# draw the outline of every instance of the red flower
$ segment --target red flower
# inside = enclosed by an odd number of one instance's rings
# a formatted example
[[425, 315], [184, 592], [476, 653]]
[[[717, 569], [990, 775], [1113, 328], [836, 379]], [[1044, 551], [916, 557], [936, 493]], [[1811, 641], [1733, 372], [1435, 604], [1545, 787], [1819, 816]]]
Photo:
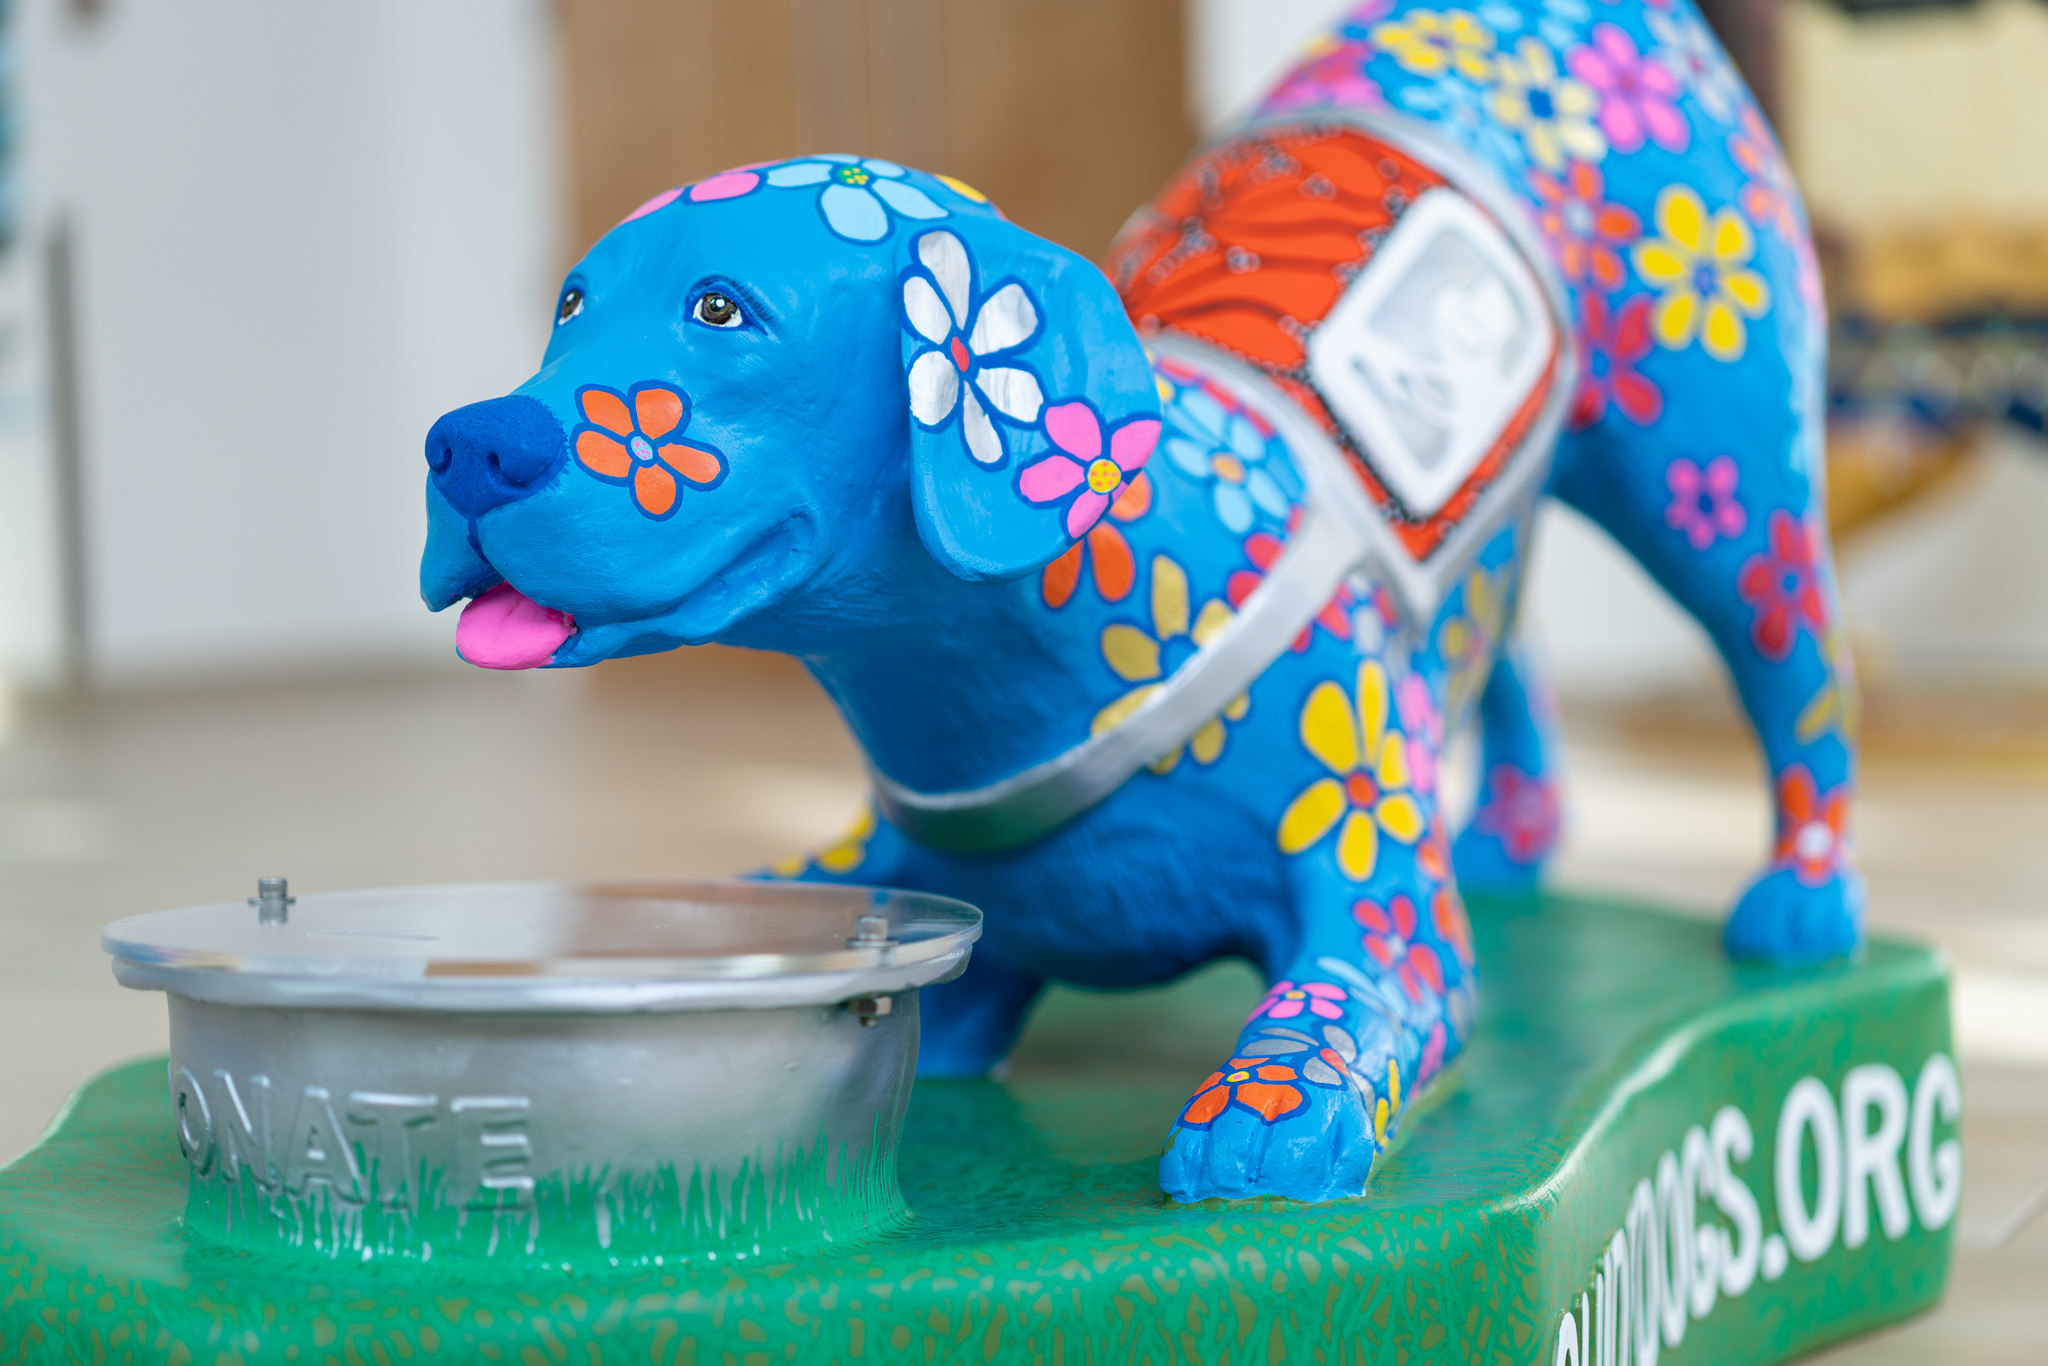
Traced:
[[1768, 524], [1768, 550], [1745, 561], [1736, 582], [1741, 595], [1756, 611], [1751, 633], [1757, 649], [1768, 660], [1781, 661], [1788, 657], [1801, 626], [1818, 636], [1825, 630], [1826, 604], [1819, 586], [1817, 566], [1817, 538], [1810, 527], [1784, 510], [1773, 511]]
[[1396, 894], [1385, 907], [1369, 899], [1359, 899], [1351, 909], [1355, 920], [1368, 931], [1363, 938], [1364, 947], [1381, 965], [1394, 971], [1412, 1001], [1421, 1002], [1425, 993], [1441, 996], [1446, 986], [1441, 960], [1430, 945], [1415, 942], [1419, 919], [1412, 899], [1404, 894]]
[[1607, 294], [1617, 290], [1626, 282], [1626, 268], [1616, 248], [1634, 243], [1641, 234], [1641, 220], [1628, 208], [1605, 201], [1602, 175], [1595, 165], [1583, 162], [1572, 162], [1560, 179], [1539, 170], [1529, 171], [1529, 183], [1539, 199], [1538, 220], [1565, 277], [1576, 284], [1588, 284]]
[[1294, 1083], [1300, 1079], [1295, 1068], [1268, 1058], [1231, 1058], [1224, 1068], [1205, 1079], [1183, 1112], [1180, 1122], [1191, 1127], [1208, 1127], [1232, 1102], [1270, 1124], [1305, 1107], [1306, 1097]]
[[[1231, 607], [1240, 610], [1280, 556], [1285, 543], [1278, 537], [1264, 531], [1252, 533], [1244, 542], [1244, 553], [1255, 569], [1234, 571], [1226, 580], [1225, 593]], [[1317, 614], [1312, 625], [1302, 629], [1291, 646], [1296, 653], [1306, 652], [1311, 642], [1314, 626], [1318, 625], [1338, 640], [1350, 641], [1353, 632], [1351, 610], [1356, 602], [1356, 593], [1345, 583]], [[1290, 518], [1289, 532], [1298, 524], [1301, 512], [1297, 508]]]
[[1656, 421], [1662, 412], [1662, 391], [1633, 368], [1654, 349], [1650, 323], [1652, 300], [1648, 295], [1631, 299], [1616, 313], [1610, 311], [1606, 298], [1589, 292], [1582, 296], [1580, 332], [1587, 366], [1570, 420], [1574, 430], [1588, 427], [1602, 419], [1610, 402], [1633, 423], [1646, 426]]
[[1557, 842], [1560, 821], [1557, 791], [1552, 783], [1507, 764], [1498, 764], [1488, 772], [1486, 797], [1477, 814], [1475, 824], [1480, 831], [1497, 837], [1511, 862], [1526, 865], [1539, 861]]
[[1833, 878], [1846, 858], [1846, 828], [1848, 809], [1847, 783], [1822, 796], [1810, 772], [1802, 765], [1790, 765], [1778, 779], [1779, 832], [1773, 859], [1792, 868], [1798, 880], [1809, 886], [1820, 886]]
[[1435, 892], [1432, 903], [1432, 916], [1436, 933], [1453, 951], [1460, 964], [1468, 970], [1474, 965], [1475, 958], [1470, 921], [1461, 899], [1453, 889], [1446, 887]]

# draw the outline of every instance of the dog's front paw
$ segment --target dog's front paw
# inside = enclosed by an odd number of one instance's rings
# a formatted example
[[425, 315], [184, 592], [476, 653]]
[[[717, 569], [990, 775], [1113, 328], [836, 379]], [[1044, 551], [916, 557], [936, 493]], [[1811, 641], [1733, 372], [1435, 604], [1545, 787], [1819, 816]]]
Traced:
[[[1401, 1111], [1407, 1079], [1396, 1053], [1400, 1033], [1390, 1022], [1373, 1017], [1357, 1033], [1349, 1021], [1306, 1010], [1288, 1019], [1255, 1018], [1227, 1063], [1202, 1083], [1177, 1121], [1161, 1163], [1161, 1187], [1177, 1202], [1276, 1196], [1313, 1203], [1363, 1194], [1372, 1167]], [[1299, 988], [1281, 984], [1308, 1000], [1330, 1005], [1345, 993], [1318, 983]], [[1435, 1038], [1439, 1066], [1443, 1045]], [[1319, 988], [1334, 997], [1312, 996]]]
[[1847, 864], [1838, 864], [1820, 879], [1795, 864], [1780, 863], [1767, 870], [1743, 893], [1724, 929], [1723, 941], [1730, 957], [1788, 965], [1811, 964], [1853, 955], [1862, 945], [1866, 886], [1860, 874]]
[[1471, 820], [1453, 843], [1452, 860], [1460, 890], [1510, 896], [1533, 893], [1560, 837], [1560, 807], [1557, 783], [1547, 776], [1526, 773], [1508, 764], [1496, 764], [1488, 774], [1480, 802]]

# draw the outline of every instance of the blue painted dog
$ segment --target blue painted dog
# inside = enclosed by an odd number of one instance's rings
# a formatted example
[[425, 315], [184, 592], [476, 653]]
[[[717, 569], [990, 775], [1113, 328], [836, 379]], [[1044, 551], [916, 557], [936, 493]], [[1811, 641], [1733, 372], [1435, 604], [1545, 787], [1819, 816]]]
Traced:
[[[1160, 1179], [1174, 1198], [1357, 1195], [1408, 1102], [1464, 1045], [1475, 1017], [1476, 968], [1458, 887], [1527, 888], [1557, 839], [1544, 711], [1504, 646], [1535, 499], [1547, 489], [1607, 528], [1708, 631], [1725, 659], [1775, 777], [1779, 832], [1772, 858], [1727, 922], [1730, 952], [1794, 963], [1846, 955], [1860, 943], [1861, 884], [1845, 853], [1853, 703], [1820, 514], [1821, 299], [1799, 203], [1772, 135], [1687, 0], [1657, 6], [1536, 0], [1446, 12], [1381, 0], [1324, 35], [1248, 124], [1204, 150], [1119, 239], [1109, 274], [1013, 225], [967, 185], [878, 160], [825, 156], [727, 172], [654, 198], [597, 244], [564, 284], [543, 368], [514, 394], [449, 413], [428, 436], [430, 530], [421, 583], [435, 610], [467, 598], [457, 646], [487, 667], [571, 666], [713, 640], [795, 654], [834, 697], [872, 765], [877, 800], [847, 840], [780, 874], [940, 890], [986, 908], [986, 934], [964, 978], [925, 994], [924, 1072], [979, 1075], [1001, 1061], [1045, 983], [1156, 984], [1224, 955], [1250, 958], [1273, 984], [1230, 1055], [1173, 1120]], [[1453, 849], [1438, 810], [1443, 740], [1476, 709], [1484, 727], [1482, 802]]]

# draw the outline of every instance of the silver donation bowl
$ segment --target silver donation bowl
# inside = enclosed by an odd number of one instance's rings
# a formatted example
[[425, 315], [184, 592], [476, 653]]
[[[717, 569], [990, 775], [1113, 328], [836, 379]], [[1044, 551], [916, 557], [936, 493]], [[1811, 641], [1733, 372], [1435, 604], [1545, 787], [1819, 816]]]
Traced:
[[532, 883], [410, 888], [309, 895], [291, 902], [217, 904], [139, 916], [105, 926], [102, 940], [123, 986], [169, 993], [171, 1089], [177, 1140], [192, 1173], [186, 1223], [194, 1235], [258, 1249], [297, 1248], [350, 1259], [386, 1257], [577, 1267], [770, 1256], [884, 1233], [904, 1216], [894, 1160], [918, 1050], [916, 988], [958, 976], [981, 929], [978, 910], [946, 898], [857, 887], [728, 882], [631, 885]]

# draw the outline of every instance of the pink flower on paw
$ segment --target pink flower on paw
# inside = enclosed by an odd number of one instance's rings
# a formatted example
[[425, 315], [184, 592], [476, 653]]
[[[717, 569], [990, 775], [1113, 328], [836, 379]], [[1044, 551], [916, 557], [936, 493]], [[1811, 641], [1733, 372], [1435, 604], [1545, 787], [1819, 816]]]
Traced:
[[1615, 151], [1626, 153], [1641, 149], [1646, 137], [1667, 151], [1682, 152], [1689, 144], [1690, 128], [1675, 104], [1681, 89], [1678, 79], [1664, 65], [1638, 51], [1634, 39], [1616, 25], [1603, 23], [1594, 27], [1590, 43], [1574, 49], [1566, 58], [1569, 72], [1599, 93], [1601, 100], [1598, 122]]
[[1667, 510], [1667, 524], [1684, 533], [1695, 550], [1706, 550], [1718, 539], [1735, 537], [1743, 532], [1747, 524], [1746, 512], [1735, 496], [1739, 469], [1731, 457], [1723, 454], [1708, 462], [1704, 470], [1686, 458], [1675, 459], [1667, 468], [1667, 484], [1674, 499]]
[[1417, 791], [1426, 793], [1434, 791], [1437, 757], [1443, 741], [1443, 720], [1426, 681], [1417, 673], [1410, 671], [1395, 688], [1396, 707], [1403, 731], [1409, 737], [1408, 754], [1412, 786]]
[[1298, 985], [1283, 980], [1273, 986], [1248, 1018], [1288, 1019], [1301, 1015], [1304, 1010], [1320, 1018], [1334, 1020], [1341, 1019], [1344, 1013], [1338, 1003], [1349, 999], [1345, 990], [1330, 984], [1315, 982]]
[[1100, 417], [1086, 400], [1074, 400], [1049, 406], [1044, 413], [1045, 431], [1060, 454], [1051, 455], [1024, 468], [1019, 477], [1019, 491], [1030, 503], [1051, 503], [1080, 490], [1066, 510], [1064, 524], [1067, 535], [1076, 540], [1092, 529], [1143, 468], [1159, 438], [1161, 425], [1157, 418], [1130, 418], [1110, 429], [1106, 445]]

